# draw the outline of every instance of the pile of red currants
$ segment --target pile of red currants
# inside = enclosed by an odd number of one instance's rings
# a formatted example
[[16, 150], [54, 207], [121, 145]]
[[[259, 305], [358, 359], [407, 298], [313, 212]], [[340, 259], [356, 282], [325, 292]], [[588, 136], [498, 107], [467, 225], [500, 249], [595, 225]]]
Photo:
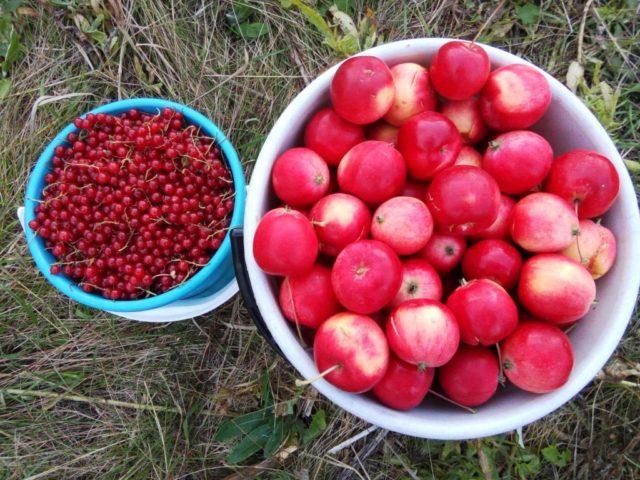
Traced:
[[221, 244], [228, 228], [234, 204], [234, 192], [231, 174], [214, 139], [202, 134], [198, 127], [186, 123], [181, 113], [171, 108], [165, 108], [156, 115], [133, 109], [118, 115], [98, 113], [74, 120], [77, 131], [67, 135], [66, 144], [57, 146], [51, 161], [51, 171], [47, 173], [41, 200], [29, 225], [45, 242], [46, 247], [57, 260], [49, 267], [52, 274], [63, 274], [71, 278], [86, 292], [96, 292], [111, 300], [133, 300], [163, 293], [183, 283], [208, 262]]

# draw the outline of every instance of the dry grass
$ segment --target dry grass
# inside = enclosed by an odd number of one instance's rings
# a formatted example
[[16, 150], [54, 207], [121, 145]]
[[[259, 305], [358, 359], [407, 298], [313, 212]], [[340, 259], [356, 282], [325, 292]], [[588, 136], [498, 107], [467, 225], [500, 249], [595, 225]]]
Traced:
[[[285, 105], [305, 84], [339, 58], [297, 9], [283, 9], [279, 2], [251, 1], [256, 10], [250, 21], [264, 23], [269, 32], [253, 40], [233, 31], [225, 15], [242, 1], [72, 1], [64, 2], [42, 1], [34, 5], [36, 16], [19, 19], [25, 55], [12, 69], [13, 89], [0, 106], [0, 467], [0, 479], [37, 478], [221, 478], [238, 471], [255, 475], [257, 471], [228, 466], [226, 458], [236, 442], [217, 442], [213, 438], [223, 420], [262, 408], [266, 384], [279, 412], [287, 403], [306, 426], [315, 412], [326, 411], [327, 427], [307, 446], [293, 435], [288, 442], [295, 452], [265, 461], [259, 453], [246, 463], [262, 465], [261, 478], [491, 478], [491, 464], [498, 478], [640, 478], [640, 386], [631, 369], [640, 365], [640, 338], [637, 312], [611, 366], [623, 366], [596, 380], [563, 409], [524, 429], [525, 449], [518, 447], [515, 432], [479, 442], [435, 442], [376, 432], [332, 455], [326, 452], [370, 426], [335, 408], [311, 389], [294, 388], [295, 372], [269, 349], [254, 330], [239, 298], [214, 313], [173, 325], [142, 325], [83, 308], [62, 298], [42, 279], [31, 262], [14, 214], [22, 200], [30, 167], [53, 134], [76, 115], [109, 100], [139, 96], [160, 96], [191, 105], [209, 115], [232, 139], [249, 174], [265, 135]], [[638, 77], [640, 35], [637, 23], [637, 2], [545, 2], [529, 24], [524, 2], [506, 3], [479, 38], [530, 59], [562, 80], [580, 48], [586, 76], [580, 94], [604, 122], [632, 167], [637, 168], [640, 126]], [[388, 41], [407, 37], [442, 36], [473, 38], [499, 2], [367, 2], [339, 1], [357, 21], [371, 8], [379, 33]], [[98, 15], [91, 6], [111, 12], [111, 20], [97, 28], [108, 35], [104, 45], [80, 31], [74, 20], [79, 12], [91, 21]], [[600, 81], [620, 93], [616, 106], [605, 102]], [[551, 450], [571, 452], [569, 462], [555, 461]], [[327, 19], [321, 1], [315, 5]]]

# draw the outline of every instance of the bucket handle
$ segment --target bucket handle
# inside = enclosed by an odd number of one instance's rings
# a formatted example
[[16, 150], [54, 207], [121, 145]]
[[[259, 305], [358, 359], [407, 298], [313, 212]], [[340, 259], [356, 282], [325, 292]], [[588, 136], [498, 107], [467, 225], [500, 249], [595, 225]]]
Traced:
[[259, 310], [250, 282], [245, 259], [244, 246], [244, 233], [242, 228], [238, 227], [232, 229], [230, 233], [232, 252], [233, 264], [238, 285], [241, 296], [249, 313], [250, 317], [256, 326], [258, 331], [271, 347], [281, 356], [286, 359], [282, 351], [273, 338]]

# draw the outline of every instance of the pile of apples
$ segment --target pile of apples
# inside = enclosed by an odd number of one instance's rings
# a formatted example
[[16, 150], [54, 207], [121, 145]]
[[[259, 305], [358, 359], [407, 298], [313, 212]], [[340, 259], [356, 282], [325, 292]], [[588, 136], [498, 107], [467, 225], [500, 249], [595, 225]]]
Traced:
[[546, 76], [526, 64], [511, 64], [491, 71], [489, 57], [480, 45], [454, 40], [441, 47], [428, 67], [413, 62], [389, 66], [374, 56], [355, 56], [340, 64], [330, 86], [331, 107], [317, 110], [304, 129], [304, 145], [287, 150], [274, 161], [271, 178], [273, 189], [282, 205], [266, 213], [256, 229], [252, 251], [257, 264], [268, 274], [281, 277], [279, 301], [283, 315], [301, 330], [312, 329], [314, 357], [318, 369], [327, 381], [348, 392], [372, 392], [384, 405], [405, 410], [419, 405], [432, 387], [437, 368], [437, 382], [446, 397], [464, 406], [478, 406], [491, 398], [504, 378], [527, 392], [546, 393], [566, 384], [573, 366], [573, 350], [565, 330], [586, 315], [595, 303], [597, 279], [610, 269], [616, 256], [616, 238], [598, 220], [616, 200], [619, 187], [618, 173], [608, 159], [594, 151], [571, 150], [556, 157], [547, 139], [528, 129], [542, 118], [552, 99]]

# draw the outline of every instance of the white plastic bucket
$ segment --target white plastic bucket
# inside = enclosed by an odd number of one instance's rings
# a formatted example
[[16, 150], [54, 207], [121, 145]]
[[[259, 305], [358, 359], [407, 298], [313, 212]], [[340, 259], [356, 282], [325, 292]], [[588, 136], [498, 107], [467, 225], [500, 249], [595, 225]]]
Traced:
[[[355, 395], [342, 391], [323, 380], [314, 381], [314, 387], [337, 405], [372, 424], [400, 433], [432, 439], [469, 439], [506, 432], [530, 423], [558, 408], [568, 401], [590, 382], [612, 354], [624, 332], [634, 308], [640, 283], [640, 220], [635, 192], [623, 161], [605, 130], [581, 101], [559, 82], [545, 73], [551, 85], [553, 100], [548, 112], [534, 129], [548, 139], [557, 155], [574, 148], [592, 149], [608, 157], [616, 167], [621, 179], [619, 196], [603, 223], [615, 233], [618, 243], [618, 259], [612, 270], [597, 283], [599, 304], [569, 333], [575, 354], [575, 366], [567, 383], [560, 389], [544, 395], [529, 394], [510, 387], [501, 390], [496, 397], [473, 414], [428, 398], [419, 408], [406, 412], [399, 412], [385, 407], [367, 395]], [[252, 245], [256, 227], [263, 214], [274, 206], [270, 186], [271, 167], [276, 158], [287, 149], [300, 144], [303, 128], [314, 112], [329, 103], [329, 86], [337, 65], [320, 76], [300, 93], [281, 115], [266, 140], [254, 168], [246, 205], [244, 225], [244, 253], [246, 257], [246, 280], [253, 291], [258, 312], [278, 348], [303, 377], [310, 378], [318, 374], [311, 354], [302, 347], [291, 324], [284, 319], [278, 306], [276, 281], [259, 270], [252, 255]], [[403, 62], [429, 63], [432, 56], [449, 39], [413, 39], [383, 45], [361, 53], [380, 57], [391, 65]], [[528, 63], [520, 58], [498, 49], [486, 46], [494, 68], [513, 63]], [[251, 296], [251, 292], [244, 292], [240, 281], [242, 295]]]

